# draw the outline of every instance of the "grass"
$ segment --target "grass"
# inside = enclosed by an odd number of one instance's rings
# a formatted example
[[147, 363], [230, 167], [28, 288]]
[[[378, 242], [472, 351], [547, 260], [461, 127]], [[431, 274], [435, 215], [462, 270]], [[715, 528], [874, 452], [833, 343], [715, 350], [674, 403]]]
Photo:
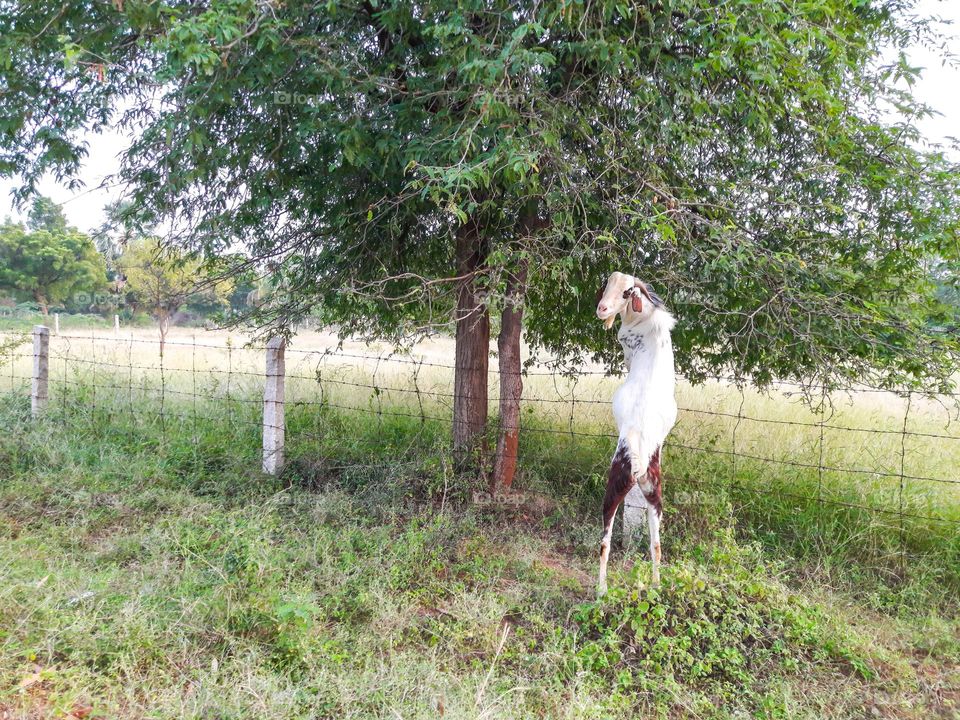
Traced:
[[[451, 472], [444, 412], [445, 377], [424, 367], [416, 382], [424, 394], [423, 416], [406, 392], [383, 390], [371, 397], [348, 383], [374, 377], [379, 387], [406, 388], [411, 378], [370, 362], [288, 357], [289, 394], [290, 460], [282, 478], [259, 475], [258, 352], [242, 350], [205, 348], [167, 352], [162, 417], [153, 357], [135, 346], [115, 354], [74, 341], [69, 357], [90, 362], [51, 363], [55, 387], [46, 421], [30, 423], [23, 392], [1, 396], [0, 467], [0, 709], [13, 717], [287, 718], [766, 717], [954, 717], [960, 704], [960, 631], [956, 611], [957, 540], [932, 524], [906, 523], [910, 571], [899, 579], [899, 527], [872, 513], [796, 500], [775, 490], [810, 489], [820, 478], [741, 461], [732, 469], [727, 455], [673, 449], [669, 452], [664, 580], [659, 590], [648, 587], [646, 562], [632, 553], [615, 552], [609, 596], [595, 601], [597, 506], [610, 438], [564, 433], [569, 408], [557, 402], [527, 413], [524, 439], [518, 506], [471, 502], [481, 483]], [[680, 426], [686, 444], [722, 448], [726, 428], [715, 415], [705, 424]], [[600, 430], [602, 411], [582, 401], [607, 390], [599, 377], [593, 390], [579, 386], [576, 433]], [[829, 489], [867, 504], [884, 495], [883, 479], [843, 478], [848, 486]], [[726, 408], [739, 392], [718, 386], [707, 393], [683, 388], [683, 404]], [[798, 418], [797, 410], [749, 394], [744, 411]], [[563, 397], [566, 387], [549, 396], [543, 379], [532, 377], [526, 388], [540, 397]], [[793, 436], [768, 435], [764, 453], [792, 451], [776, 444]], [[323, 407], [316, 404], [316, 368], [326, 381]], [[744, 422], [737, 444], [760, 440]], [[897, 407], [876, 406], [875, 418], [895, 416]], [[108, 363], [142, 366], [132, 376]], [[22, 390], [19, 364], [8, 380]], [[862, 406], [843, 422], [864, 419]]]
[[[53, 327], [54, 319], [52, 312], [46, 316], [39, 312], [4, 312], [0, 309], [0, 332], [30, 332], [34, 326], [40, 324]], [[60, 328], [65, 331], [74, 331], [83, 332], [95, 328], [105, 328], [112, 327], [112, 321], [99, 314], [74, 314], [60, 313]]]
[[[13, 308], [0, 304], [0, 332], [5, 333], [30, 332], [37, 325], [44, 325], [54, 329], [55, 315], [58, 315], [61, 331], [81, 334], [93, 331], [112, 331], [114, 323], [112, 314], [88, 313], [70, 313], [51, 309], [46, 316], [39, 311], [20, 308]], [[121, 313], [121, 325], [125, 331], [135, 328], [140, 331], [146, 328], [155, 328], [155, 323], [146, 313], [138, 313], [132, 316], [127, 313]]]
[[[695, 513], [735, 513], [741, 538], [801, 560], [799, 573], [814, 568], [821, 581], [855, 592], [874, 608], [952, 605], [960, 590], [960, 435], [952, 423], [958, 409], [955, 399], [912, 396], [909, 401], [891, 393], [857, 391], [827, 396], [828, 414], [818, 415], [787, 385], [767, 395], [718, 382], [692, 387], [682, 382], [677, 390], [682, 411], [666, 452], [668, 522]], [[263, 350], [246, 348], [238, 336], [178, 329], [173, 332], [161, 367], [154, 332], [138, 330], [115, 339], [110, 331], [86, 331], [51, 340], [52, 403], [62, 403], [70, 395], [108, 414], [161, 415], [174, 424], [190, 424], [195, 416], [225, 413], [234, 431], [238, 422], [259, 429]], [[314, 349], [335, 347], [335, 337], [303, 332], [287, 354], [287, 391], [291, 452], [362, 463], [367, 455], [385, 458], [378, 442], [359, 441], [392, 419], [399, 447], [430, 425], [434, 443], [445, 437], [451, 402], [450, 343], [442, 340], [422, 344], [409, 356], [390, 356], [386, 348], [349, 342], [333, 356]], [[586, 366], [585, 375], [569, 378], [535, 366], [526, 380], [519, 487], [553, 495], [573, 496], [591, 508], [597, 503], [613, 443], [609, 399], [618, 380], [604, 376], [600, 367]], [[30, 359], [23, 355], [0, 374], [0, 384], [25, 395]], [[330, 434], [318, 424], [320, 407], [356, 415], [358, 427]], [[246, 451], [256, 452], [261, 441], [251, 434]], [[443, 454], [427, 448], [433, 462], [442, 462]], [[423, 444], [416, 445], [415, 461], [422, 460]]]

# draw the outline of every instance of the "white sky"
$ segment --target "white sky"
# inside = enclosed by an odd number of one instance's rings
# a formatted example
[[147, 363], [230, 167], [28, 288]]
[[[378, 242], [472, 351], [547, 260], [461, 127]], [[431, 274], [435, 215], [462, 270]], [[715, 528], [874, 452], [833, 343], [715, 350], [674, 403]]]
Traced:
[[[128, 144], [128, 139], [119, 133], [112, 132], [99, 135], [88, 135], [89, 152], [80, 175], [86, 189], [71, 192], [52, 178], [45, 178], [39, 185], [40, 192], [62, 205], [70, 223], [84, 231], [91, 231], [104, 221], [103, 207], [109, 202], [118, 198], [118, 189], [101, 189], [97, 187], [106, 176], [116, 171], [119, 165], [118, 156]], [[917, 46], [910, 55], [910, 64], [924, 68], [921, 78], [914, 89], [915, 96], [941, 113], [922, 122], [920, 126], [928, 142], [940, 143], [951, 137], [960, 137], [960, 68], [943, 64], [937, 53]], [[916, 11], [922, 15], [936, 15], [952, 23], [943, 29], [945, 34], [959, 37], [951, 45], [955, 53], [960, 54], [960, 0], [919, 0]], [[7, 179], [0, 179], [0, 220], [7, 215], [19, 220], [23, 216], [13, 209], [9, 191], [18, 183]]]

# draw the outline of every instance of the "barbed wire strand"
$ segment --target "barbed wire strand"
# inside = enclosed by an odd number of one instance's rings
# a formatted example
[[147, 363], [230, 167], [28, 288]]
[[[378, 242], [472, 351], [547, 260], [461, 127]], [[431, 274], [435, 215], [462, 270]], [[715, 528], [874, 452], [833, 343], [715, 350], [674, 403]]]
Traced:
[[[904, 505], [903, 511], [824, 498], [824, 504], [855, 509], [899, 517], [956, 525], [960, 522], [954, 519], [907, 512]], [[721, 453], [733, 456], [733, 452], [701, 447], [679, 442], [670, 442], [670, 447], [696, 452], [711, 454]], [[817, 503], [817, 497], [792, 493], [776, 486], [777, 495]], [[236, 420], [256, 429], [281, 426], [264, 425], [260, 419], [243, 420], [234, 413], [230, 413]], [[568, 434], [566, 430], [546, 428], [525, 427], [523, 431], [533, 433], [558, 433], [564, 435]], [[382, 463], [343, 464], [343, 468], [377, 468], [394, 461], [386, 460]], [[375, 412], [369, 409], [327, 403], [325, 407], [362, 412]], [[757, 493], [756, 489], [744, 485], [737, 480], [732, 486], [745, 493]], [[191, 419], [190, 414], [168, 412], [166, 417], [185, 420]], [[218, 423], [222, 422], [222, 416], [198, 415], [199, 419]], [[392, 413], [384, 410], [384, 415], [416, 418], [418, 416], [411, 413]], [[738, 457], [783, 462], [741, 453], [737, 453]], [[308, 439], [321, 440], [325, 437], [320, 434], [304, 434]], [[102, 384], [97, 387], [102, 390], [112, 390], [119, 386]], [[69, 381], [79, 387], [90, 387], [85, 381]], [[427, 419], [447, 422], [450, 418], [436, 417], [428, 417]], [[603, 434], [586, 434], [590, 437], [611, 437]], [[488, 451], [482, 455], [489, 458], [493, 457], [494, 453]], [[904, 474], [904, 480], [910, 480], [912, 476]], [[414, 464], [419, 461], [411, 461], [406, 464]], [[295, 407], [305, 403], [294, 403]], [[803, 467], [817, 467], [811, 464]], [[584, 432], [576, 435], [583, 436]]]
[[[914, 392], [905, 391], [906, 407], [900, 429], [865, 428], [829, 422], [826, 413], [828, 389], [821, 385], [820, 417], [815, 423], [745, 415], [745, 388], [738, 384], [739, 404], [736, 413], [704, 408], [683, 408], [684, 413], [734, 419], [730, 450], [696, 445], [679, 438], [667, 444], [688, 452], [727, 456], [730, 460], [729, 486], [744, 494], [761, 492], [740, 482], [740, 461], [753, 461], [816, 471], [816, 494], [811, 497], [773, 487], [778, 494], [804, 501], [895, 517], [898, 524], [899, 565], [901, 580], [907, 576], [906, 520], [960, 524], [956, 519], [907, 511], [907, 483], [960, 484], [960, 480], [907, 474], [906, 460], [908, 440], [911, 436], [960, 442], [960, 436], [909, 429]], [[189, 414], [197, 450], [200, 420], [223, 422], [223, 418], [209, 418], [198, 412], [198, 400], [225, 404], [230, 431], [235, 435], [242, 423], [262, 430], [262, 421], [244, 419], [244, 407], [253, 412], [263, 399], [251, 398], [234, 377], [263, 378], [262, 372], [246, 371], [237, 366], [232, 340], [220, 345], [189, 342], [168, 341], [167, 345], [190, 345], [190, 368], [173, 367], [161, 354], [158, 366], [134, 363], [134, 343], [148, 342], [130, 335], [126, 342], [126, 363], [118, 362], [109, 352], [110, 337], [65, 335], [56, 337], [62, 369], [60, 408], [65, 423], [69, 412], [67, 387], [88, 391], [92, 413], [105, 412], [109, 422], [115, 409], [108, 398], [125, 389], [131, 425], [136, 423], [143, 408], [138, 400], [135, 408], [134, 371], [142, 371], [141, 396], [158, 395], [161, 438], [167, 440], [167, 422], [180, 416], [173, 409], [174, 397], [187, 397], [191, 403]], [[423, 358], [395, 358], [380, 352], [376, 356], [326, 350], [294, 350], [305, 359], [317, 358], [314, 375], [290, 374], [285, 380], [305, 380], [317, 391], [319, 399], [291, 399], [286, 402], [292, 408], [314, 409], [312, 434], [288, 425], [288, 437], [300, 434], [303, 440], [322, 442], [321, 412], [329, 410], [376, 413], [379, 434], [383, 432], [385, 417], [409, 417], [418, 419], [421, 436], [428, 421], [450, 423], [449, 414], [428, 413], [424, 398], [432, 398], [431, 404], [449, 411], [447, 400], [455, 394], [421, 386], [421, 372], [425, 366], [456, 370], [454, 365], [430, 362]], [[899, 472], [832, 466], [825, 463], [827, 429], [882, 435], [900, 434]], [[793, 459], [768, 457], [740, 450], [737, 436], [743, 422], [816, 428], [818, 455], [816, 464]], [[529, 385], [523, 404], [537, 404], [545, 409], [563, 404], [569, 409], [565, 430], [520, 422], [524, 434], [565, 434], [572, 444], [580, 438], [608, 439], [616, 436], [610, 433], [586, 432], [578, 422], [578, 407], [610, 403], [595, 396], [601, 391], [595, 386], [593, 399], [578, 391], [582, 375], [601, 375], [590, 371], [577, 374], [554, 372], [527, 372], [523, 375], [551, 374], [557, 398], [531, 397]], [[825, 472], [899, 478], [897, 510], [824, 497]], [[226, 374], [225, 394], [202, 390], [198, 385], [197, 348], [214, 349], [227, 354], [227, 370], [207, 366], [203, 372], [212, 380]], [[382, 382], [383, 365], [393, 362], [412, 365], [412, 388]], [[335, 402], [327, 394], [327, 385], [367, 391], [368, 407]], [[414, 395], [417, 402], [415, 412], [396, 411], [397, 397], [392, 395], [387, 409], [385, 394]], [[350, 377], [372, 362], [372, 380], [366, 383]], [[90, 343], [89, 358], [73, 354], [74, 341]], [[14, 390], [18, 379], [31, 379], [16, 374], [16, 361], [10, 359], [10, 387]], [[189, 389], [179, 389], [172, 384], [175, 376], [189, 374]], [[117, 375], [126, 370], [126, 387], [107, 382], [111, 375]], [[160, 384], [152, 389], [146, 374], [159, 370]], [[88, 372], [70, 374], [70, 364], [88, 368]], [[345, 362], [339, 378], [331, 360]], [[262, 355], [262, 349], [244, 347], [243, 351]], [[346, 464], [342, 467], [370, 467], [375, 464]], [[493, 454], [481, 448], [481, 457], [489, 459]], [[561, 376], [568, 381], [562, 391], [559, 383]], [[411, 438], [407, 448], [413, 448], [417, 438]], [[848, 393], [858, 394], [868, 390], [852, 389]]]

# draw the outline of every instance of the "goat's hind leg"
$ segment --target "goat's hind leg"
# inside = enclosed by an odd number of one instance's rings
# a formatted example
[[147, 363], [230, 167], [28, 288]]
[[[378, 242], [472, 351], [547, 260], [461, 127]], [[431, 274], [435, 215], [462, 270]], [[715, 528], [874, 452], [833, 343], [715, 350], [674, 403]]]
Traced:
[[649, 531], [652, 572], [651, 583], [659, 586], [660, 574], [659, 570], [661, 558], [660, 529], [662, 510], [662, 487], [660, 457], [660, 448], [658, 447], [650, 458], [646, 476], [648, 488], [644, 488], [644, 495], [647, 502], [647, 519]]
[[648, 505], [647, 512], [647, 522], [649, 530], [650, 550], [652, 568], [651, 583], [655, 586], [659, 585], [660, 581], [660, 564], [661, 556], [660, 535], [659, 531], [660, 525], [660, 516], [656, 509], [652, 505]]
[[[607, 590], [607, 583], [606, 581], [608, 561], [612, 531], [613, 519], [612, 516], [605, 528], [605, 532], [601, 541], [600, 563], [597, 587], [597, 592], [598, 596], [602, 596], [606, 594]], [[615, 516], [616, 509], [614, 508], [612, 515]]]

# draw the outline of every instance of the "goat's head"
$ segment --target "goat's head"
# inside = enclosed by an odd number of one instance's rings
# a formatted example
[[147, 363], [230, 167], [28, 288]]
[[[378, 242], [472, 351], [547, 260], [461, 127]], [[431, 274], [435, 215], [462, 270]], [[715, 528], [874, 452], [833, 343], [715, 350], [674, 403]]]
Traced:
[[605, 286], [597, 294], [597, 302], [596, 313], [598, 318], [603, 321], [606, 328], [611, 328], [617, 315], [626, 311], [642, 316], [646, 316], [652, 314], [655, 308], [662, 306], [662, 301], [651, 290], [647, 284], [633, 276], [618, 272], [614, 272], [610, 276]]

